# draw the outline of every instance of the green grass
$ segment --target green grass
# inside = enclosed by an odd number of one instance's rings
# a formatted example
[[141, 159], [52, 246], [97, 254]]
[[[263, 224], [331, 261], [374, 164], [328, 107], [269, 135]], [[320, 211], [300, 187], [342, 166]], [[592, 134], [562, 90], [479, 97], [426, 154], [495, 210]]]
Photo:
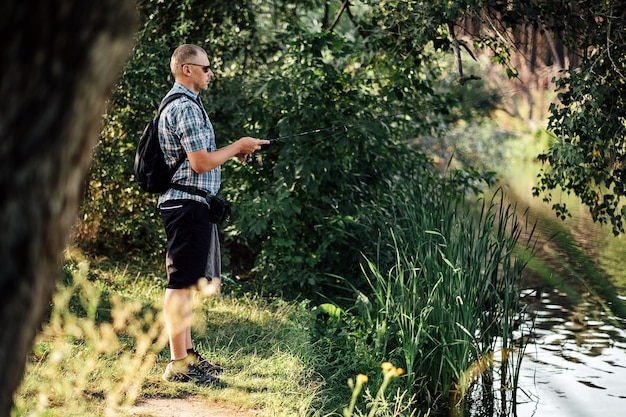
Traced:
[[227, 368], [222, 378], [226, 385], [222, 388], [199, 387], [188, 384], [166, 383], [160, 378], [170, 357], [160, 311], [165, 282], [156, 274], [150, 266], [118, 266], [106, 261], [90, 261], [74, 253], [65, 263], [64, 272], [44, 323], [34, 343], [23, 381], [14, 398], [13, 417], [32, 416], [127, 416], [127, 406], [143, 398], [173, 398], [202, 397], [204, 401], [260, 411], [265, 416], [316, 416], [335, 417], [377, 416], [417, 416], [421, 413], [414, 407], [415, 401], [391, 382], [404, 372], [389, 363], [377, 364], [379, 376], [352, 375], [344, 378], [324, 377], [341, 372], [332, 357], [336, 355], [324, 341], [316, 338], [314, 316], [307, 302], [290, 302], [245, 294], [209, 299], [196, 298], [194, 332], [196, 347], [204, 356]]
[[222, 402], [241, 407], [263, 410], [265, 416], [291, 416], [308, 415], [314, 401], [319, 403], [325, 382], [314, 373], [316, 366], [308, 329], [311, 318], [306, 303], [289, 303], [250, 296], [230, 297], [208, 300], [197, 299], [194, 330], [197, 348], [207, 357], [227, 368], [223, 378], [228, 387], [217, 389], [162, 382], [161, 376], [169, 356], [159, 310], [165, 282], [148, 275], [144, 276], [126, 267], [121, 268], [105, 264], [90, 266], [85, 260], [67, 263], [64, 278], [60, 284], [47, 320], [35, 342], [22, 385], [16, 395], [13, 416], [83, 416], [124, 415], [123, 407], [142, 397], [178, 398], [199, 394], [208, 401]]

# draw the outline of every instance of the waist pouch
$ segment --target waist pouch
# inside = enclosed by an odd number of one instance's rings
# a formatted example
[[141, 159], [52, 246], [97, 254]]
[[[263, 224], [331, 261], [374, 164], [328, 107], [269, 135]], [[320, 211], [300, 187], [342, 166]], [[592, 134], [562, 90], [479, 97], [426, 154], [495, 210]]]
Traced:
[[214, 195], [206, 194], [206, 198], [209, 205], [209, 218], [210, 222], [215, 223], [219, 223], [230, 218], [231, 213], [231, 209], [230, 205], [226, 200]]

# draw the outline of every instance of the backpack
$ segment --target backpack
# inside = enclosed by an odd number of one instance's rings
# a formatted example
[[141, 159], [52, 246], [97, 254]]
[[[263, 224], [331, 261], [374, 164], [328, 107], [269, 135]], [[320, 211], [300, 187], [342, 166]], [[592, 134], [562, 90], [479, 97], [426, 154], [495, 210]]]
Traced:
[[171, 187], [171, 179], [176, 171], [185, 160], [184, 158], [177, 162], [174, 167], [169, 168], [165, 160], [164, 155], [159, 142], [158, 131], [158, 126], [160, 115], [163, 110], [168, 104], [182, 96], [187, 96], [195, 103], [197, 103], [194, 99], [183, 93], [174, 93], [164, 99], [159, 106], [155, 116], [146, 126], [139, 141], [135, 156], [134, 167], [135, 180], [142, 189], [151, 193], [163, 193]]

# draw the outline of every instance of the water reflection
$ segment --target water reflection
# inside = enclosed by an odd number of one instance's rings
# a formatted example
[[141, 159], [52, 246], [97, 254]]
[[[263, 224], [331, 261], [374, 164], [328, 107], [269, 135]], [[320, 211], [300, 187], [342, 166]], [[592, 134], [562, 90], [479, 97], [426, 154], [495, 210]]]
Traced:
[[[485, 406], [485, 399], [491, 395], [483, 395], [479, 386], [468, 414], [473, 417], [515, 416], [520, 417], [626, 417], [626, 308], [617, 304], [626, 299], [626, 236], [614, 237], [608, 228], [602, 228], [591, 220], [588, 209], [581, 206], [575, 197], [564, 195], [560, 201], [572, 209], [573, 217], [563, 222], [557, 220], [550, 207], [531, 195], [539, 167], [533, 163], [512, 163], [503, 174], [507, 187], [507, 193], [523, 210], [528, 209], [531, 222], [537, 222], [537, 233], [540, 237], [540, 256], [545, 265], [549, 267], [551, 281], [545, 281], [546, 274], [539, 273], [525, 284], [530, 288], [521, 294], [528, 309], [527, 321], [520, 327], [517, 337], [526, 340], [528, 344], [521, 363], [516, 400], [516, 412], [512, 414], [510, 403], [505, 401], [499, 407]], [[552, 239], [557, 232], [562, 238]]]
[[554, 290], [542, 293], [529, 307], [535, 321], [520, 373], [517, 412], [518, 417], [542, 416], [559, 417], [600, 417], [626, 416], [626, 334], [622, 329], [626, 323], [620, 319], [607, 316], [593, 305], [570, 306], [565, 295]]
[[538, 262], [534, 271], [526, 270], [523, 285], [532, 287], [522, 293], [528, 314], [516, 337], [527, 342], [521, 365], [514, 406], [509, 387], [500, 387], [497, 380], [502, 373], [497, 364], [494, 373], [495, 381], [475, 386], [462, 414], [471, 417], [609, 417], [626, 416], [626, 331], [626, 269], [623, 265], [626, 258], [626, 235], [614, 237], [610, 227], [602, 227], [592, 221], [589, 211], [574, 195], [553, 193], [554, 201], [568, 206], [572, 216], [563, 221], [557, 219], [553, 210], [532, 192], [541, 166], [535, 162], [508, 160], [500, 173], [501, 185], [520, 213], [528, 214], [529, 223], [537, 225], [534, 236], [538, 238]]
[[[528, 343], [521, 365], [516, 410], [516, 417], [611, 417], [626, 416], [626, 331], [626, 314], [619, 318], [609, 313], [611, 305], [605, 291], [603, 300], [597, 290], [589, 292], [592, 281], [600, 275], [608, 280], [616, 290], [608, 295], [617, 296], [617, 301], [626, 299], [626, 269], [622, 266], [626, 255], [626, 236], [613, 237], [609, 228], [602, 228], [592, 221], [587, 210], [572, 196], [563, 195], [561, 199], [572, 211], [573, 217], [555, 223], [555, 217], [550, 207], [532, 196], [532, 188], [535, 184], [539, 166], [533, 163], [507, 164], [507, 171], [503, 173], [511, 197], [530, 212], [531, 221], [538, 221], [538, 233], [544, 237], [552, 236], [556, 232], [570, 234], [575, 242], [572, 248], [578, 249], [585, 255], [564, 260], [564, 255], [573, 255], [555, 241], [542, 240], [541, 246], [546, 262], [556, 267], [553, 277], [570, 288], [575, 288], [579, 296], [576, 300], [541, 282], [528, 283], [536, 286], [521, 293], [528, 308], [527, 321], [520, 328], [518, 337], [528, 338]], [[489, 412], [482, 411], [472, 412], [471, 416], [490, 417], [505, 414]], [[614, 310], [623, 312], [623, 308]]]

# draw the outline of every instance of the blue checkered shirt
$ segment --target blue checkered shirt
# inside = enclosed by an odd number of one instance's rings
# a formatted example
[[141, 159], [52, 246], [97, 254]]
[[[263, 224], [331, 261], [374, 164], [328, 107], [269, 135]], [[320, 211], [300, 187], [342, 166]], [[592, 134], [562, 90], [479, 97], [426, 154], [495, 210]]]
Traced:
[[[181, 158], [186, 158], [186, 154], [204, 149], [212, 152], [217, 150], [214, 130], [206, 112], [189, 98], [183, 96], [169, 104], [162, 112], [159, 122], [159, 140], [164, 153], [167, 164], [172, 168]], [[203, 174], [198, 174], [192, 169], [188, 159], [185, 159], [172, 178], [172, 182], [187, 186], [193, 186], [212, 193], [216, 195], [220, 187], [220, 177], [221, 171], [219, 167]], [[167, 201], [179, 199], [190, 199], [201, 202], [206, 203], [206, 198], [174, 189], [169, 189], [158, 198], [158, 206]], [[166, 96], [175, 93], [181, 92], [196, 99], [197, 95], [182, 85], [175, 83]]]

